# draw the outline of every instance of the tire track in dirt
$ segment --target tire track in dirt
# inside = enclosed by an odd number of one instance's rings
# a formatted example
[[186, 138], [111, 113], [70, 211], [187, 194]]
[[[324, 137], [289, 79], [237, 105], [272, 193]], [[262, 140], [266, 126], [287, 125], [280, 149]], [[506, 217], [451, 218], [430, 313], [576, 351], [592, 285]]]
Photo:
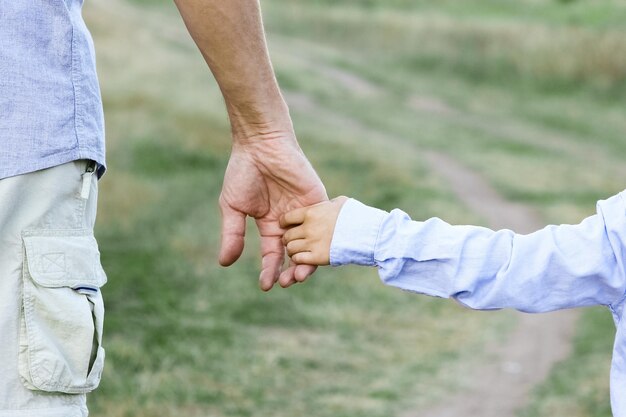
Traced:
[[[471, 375], [464, 375], [463, 379], [471, 381], [470, 388], [454, 395], [443, 404], [430, 409], [405, 413], [404, 417], [512, 417], [527, 404], [532, 389], [546, 379], [555, 363], [567, 358], [571, 352], [571, 340], [573, 336], [578, 312], [573, 309], [538, 315], [518, 313], [516, 326], [506, 340], [497, 345], [487, 346], [487, 361], [472, 367]], [[538, 216], [531, 208], [505, 200], [486, 182], [479, 175], [443, 153], [428, 151], [424, 155], [432, 170], [445, 179], [456, 196], [471, 210], [485, 219], [492, 229], [508, 228], [524, 234], [537, 230], [543, 225]]]

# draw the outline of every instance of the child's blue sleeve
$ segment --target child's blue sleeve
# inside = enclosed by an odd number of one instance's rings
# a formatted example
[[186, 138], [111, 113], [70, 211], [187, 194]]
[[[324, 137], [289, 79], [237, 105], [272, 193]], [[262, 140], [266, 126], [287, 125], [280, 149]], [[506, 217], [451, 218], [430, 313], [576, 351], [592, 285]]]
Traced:
[[406, 213], [396, 209], [390, 213], [366, 206], [355, 200], [347, 200], [338, 218], [331, 247], [331, 265], [340, 265], [348, 263], [377, 266], [381, 278], [386, 284], [414, 292], [455, 299], [471, 308], [478, 309], [514, 308], [525, 312], [542, 312], [573, 307], [595, 305], [609, 305], [621, 300], [625, 292], [626, 278], [624, 267], [626, 256], [626, 205], [623, 193], [597, 204], [597, 214], [576, 225], [549, 226], [532, 234], [520, 235], [508, 230], [493, 231], [487, 228], [472, 226], [452, 226], [435, 217], [424, 222], [412, 221]]

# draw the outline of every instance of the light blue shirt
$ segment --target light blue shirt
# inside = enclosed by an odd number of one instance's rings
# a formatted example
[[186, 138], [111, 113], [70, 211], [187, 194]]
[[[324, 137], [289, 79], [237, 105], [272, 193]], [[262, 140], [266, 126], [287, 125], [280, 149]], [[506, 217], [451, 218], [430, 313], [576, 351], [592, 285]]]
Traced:
[[93, 159], [101, 165], [101, 175], [105, 164], [103, 112], [95, 66], [95, 55], [92, 40], [81, 15], [82, 0], [0, 0], [0, 179], [58, 165], [80, 159]]
[[366, 206], [352, 199], [345, 203], [338, 218], [331, 246], [330, 261], [332, 265], [354, 264], [376, 266], [383, 283], [417, 293], [454, 299], [471, 308], [484, 310], [506, 308], [535, 313], [582, 306], [603, 305], [611, 309], [617, 328], [611, 371], [611, 405], [615, 417], [626, 417], [626, 321], [622, 321], [626, 288], [625, 260], [626, 256], [626, 191], [597, 204], [597, 214], [576, 225], [549, 226], [532, 234], [520, 235], [508, 230], [493, 231], [487, 228], [472, 226], [452, 226], [435, 217], [423, 222], [413, 221], [402, 211], [394, 210], [390, 213]]

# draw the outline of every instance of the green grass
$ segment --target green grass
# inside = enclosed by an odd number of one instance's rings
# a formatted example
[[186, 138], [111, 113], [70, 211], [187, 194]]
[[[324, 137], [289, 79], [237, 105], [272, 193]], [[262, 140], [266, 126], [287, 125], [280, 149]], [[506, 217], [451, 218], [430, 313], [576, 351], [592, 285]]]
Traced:
[[[220, 93], [170, 1], [93, 0], [86, 5], [85, 15], [95, 38], [107, 121], [109, 171], [102, 181], [97, 233], [109, 282], [104, 290], [107, 301], [106, 344], [108, 360], [101, 388], [89, 398], [93, 416], [350, 416], [387, 417], [436, 404], [470, 382], [458, 377], [483, 358], [484, 345], [503, 339], [515, 320], [508, 312], [483, 314], [467, 311], [448, 301], [419, 297], [381, 286], [373, 270], [353, 268], [320, 270], [306, 285], [261, 294], [256, 281], [259, 270], [258, 245], [253, 227], [242, 259], [232, 268], [219, 268], [215, 262], [219, 241], [217, 197], [230, 146], [228, 125]], [[400, 206], [416, 218], [439, 216], [453, 223], [481, 223], [481, 218], [464, 207], [425, 163], [420, 153], [431, 148], [448, 153], [483, 174], [506, 198], [536, 207], [547, 222], [576, 222], [593, 212], [595, 201], [623, 189], [626, 119], [622, 109], [626, 71], [625, 8], [619, 1], [389, 0], [314, 1], [268, 0], [263, 2], [272, 58], [302, 145], [332, 195], [347, 194], [387, 210]], [[572, 354], [536, 392], [524, 416], [607, 416], [607, 379], [613, 327], [606, 311], [591, 309], [583, 313]]]
[[[580, 0], [550, 0], [528, 1], [502, 0], [442, 0], [435, 3], [427, 0], [390, 0], [383, 2], [376, 0], [343, 0], [340, 6], [364, 10], [369, 12], [388, 11], [431, 13], [446, 15], [459, 19], [477, 19], [482, 21], [496, 19], [501, 19], [557, 25], [578, 25], [601, 28], [612, 27], [623, 27], [623, 19], [626, 15], [626, 8], [622, 2], [615, 0], [602, 0], [591, 3]], [[288, 2], [294, 4], [319, 7], [338, 6], [331, 0], [298, 0]]]

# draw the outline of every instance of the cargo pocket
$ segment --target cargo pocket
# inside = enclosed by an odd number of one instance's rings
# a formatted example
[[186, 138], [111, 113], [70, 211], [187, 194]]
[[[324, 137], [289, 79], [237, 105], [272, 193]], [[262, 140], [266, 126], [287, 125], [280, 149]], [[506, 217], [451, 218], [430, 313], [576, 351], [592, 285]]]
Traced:
[[23, 237], [24, 250], [23, 275], [23, 305], [21, 318], [19, 362], [20, 375], [26, 387], [33, 390], [74, 394], [89, 392], [98, 387], [103, 367], [105, 354], [102, 344], [104, 309], [100, 287], [106, 283], [106, 276], [101, 266], [97, 242], [89, 230], [46, 230], [24, 232]]

